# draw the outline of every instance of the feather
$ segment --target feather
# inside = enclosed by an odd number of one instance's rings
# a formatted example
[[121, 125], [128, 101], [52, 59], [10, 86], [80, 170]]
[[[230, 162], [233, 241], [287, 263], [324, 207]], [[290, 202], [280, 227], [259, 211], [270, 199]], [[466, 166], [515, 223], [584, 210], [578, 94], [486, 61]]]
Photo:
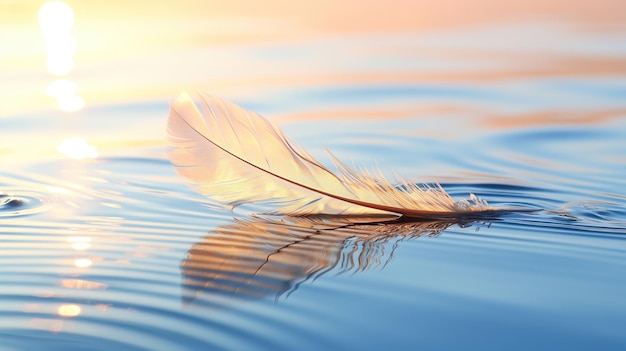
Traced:
[[475, 197], [457, 202], [440, 186], [420, 186], [407, 180], [401, 180], [396, 186], [381, 174], [375, 176], [368, 173], [355, 171], [335, 157], [331, 155], [334, 165], [339, 170], [335, 174], [303, 150], [293, 145], [278, 128], [259, 115], [224, 99], [206, 94], [197, 94], [193, 97], [183, 92], [171, 106], [167, 129], [170, 148], [169, 157], [178, 174], [186, 178], [195, 190], [233, 208], [241, 204], [254, 203], [274, 206], [274, 214], [294, 216], [320, 215], [353, 216], [385, 216], [389, 218], [452, 218], [493, 210], [486, 202]]

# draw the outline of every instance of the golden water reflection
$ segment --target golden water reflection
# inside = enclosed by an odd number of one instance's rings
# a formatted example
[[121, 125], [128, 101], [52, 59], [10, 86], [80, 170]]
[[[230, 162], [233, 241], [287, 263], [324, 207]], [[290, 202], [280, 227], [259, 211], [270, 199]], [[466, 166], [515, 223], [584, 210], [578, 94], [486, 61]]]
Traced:
[[65, 79], [59, 79], [51, 83], [46, 89], [46, 93], [57, 100], [59, 109], [68, 112], [76, 111], [84, 107], [84, 100], [76, 94], [77, 88], [77, 84], [71, 80]]
[[303, 282], [331, 271], [341, 272], [366, 270], [376, 267], [384, 267], [393, 257], [393, 253], [399, 241], [427, 235], [435, 235], [454, 224], [470, 226], [471, 222], [462, 223], [449, 221], [411, 222], [389, 224], [359, 225], [336, 229], [324, 229], [320, 230], [254, 219], [240, 220], [217, 228], [200, 242], [192, 246], [180, 266], [183, 279], [183, 300], [187, 303], [222, 296], [247, 299], [269, 296], [277, 297], [294, 290]]
[[64, 75], [68, 73], [72, 70], [74, 63], [73, 57], [76, 44], [71, 32], [74, 22], [74, 14], [72, 8], [64, 2], [58, 1], [49, 1], [40, 7], [39, 16], [39, 21], [46, 43], [48, 57], [46, 62], [46, 66], [49, 72], [56, 75]]
[[80, 259], [76, 259], [74, 262], [74, 266], [80, 268], [85, 268], [90, 267], [93, 263], [94, 262], [90, 259], [86, 258], [82, 258]]
[[65, 240], [71, 243], [71, 247], [75, 250], [81, 250], [79, 251], [85, 250], [91, 247], [91, 238], [87, 237], [69, 237]]
[[77, 137], [73, 138], [66, 139], [57, 147], [57, 151], [63, 154], [72, 159], [80, 160], [90, 158], [96, 158], [98, 154], [93, 146], [89, 145], [85, 139]]
[[[411, 1], [374, 2], [321, 0], [313, 3], [276, 1], [185, 1], [183, 5], [170, 1], [113, 0], [105, 2], [91, 1], [0, 1], [0, 13], [5, 14], [0, 22], [3, 39], [0, 63], [10, 82], [12, 96], [1, 101], [2, 114], [40, 109], [45, 104], [39, 87], [49, 83], [50, 74], [39, 75], [42, 63], [47, 61], [48, 73], [66, 75], [75, 72], [80, 74], [81, 96], [90, 103], [105, 104], [142, 99], [169, 99], [182, 89], [209, 91], [231, 96], [263, 91], [270, 87], [300, 86], [389, 82], [429, 82], [433, 79], [444, 79], [453, 83], [532, 78], [537, 74], [567, 75], [576, 74], [616, 75], [623, 72], [623, 58], [613, 50], [593, 52], [594, 48], [616, 46], [600, 35], [596, 39], [587, 35], [607, 33], [622, 36], [625, 14], [623, 1], [605, 0], [564, 4], [563, 0], [501, 2], [493, 0], [427, 2]], [[418, 64], [405, 68], [401, 65], [363, 67], [368, 60], [393, 63], [396, 57], [413, 58], [414, 63], [434, 61], [435, 66]], [[512, 31], [499, 25], [530, 23], [530, 27]], [[590, 56], [568, 51], [570, 47], [589, 48]], [[332, 59], [319, 59], [327, 56], [310, 55], [330, 49]], [[393, 35], [405, 32], [411, 36], [398, 41]], [[453, 62], [453, 66], [436, 67], [439, 62]], [[346, 39], [345, 45], [335, 48], [341, 38]], [[533, 26], [543, 22], [549, 25], [545, 28]], [[45, 39], [45, 46], [32, 45]], [[274, 50], [255, 51], [263, 47]], [[477, 67], [465, 62], [481, 63]], [[484, 60], [475, 55], [487, 55]]]
[[[54, 75], [61, 76], [69, 74], [74, 67], [74, 56], [76, 49], [76, 42], [71, 32], [74, 24], [74, 11], [69, 5], [61, 1], [50, 1], [42, 5], [39, 11], [39, 22], [46, 44], [46, 50], [47, 54], [46, 67], [48, 71]], [[77, 86], [73, 81], [66, 79], [60, 79], [51, 83], [46, 90], [47, 94], [58, 100], [58, 106], [60, 110], [69, 112], [81, 109], [84, 105], [84, 100], [76, 94]]]
[[61, 282], [61, 286], [65, 288], [81, 290], [103, 290], [108, 288], [108, 284], [98, 282], [78, 279], [63, 279]]
[[80, 315], [82, 311], [81, 307], [75, 304], [64, 304], [58, 307], [57, 311], [58, 315], [64, 317], [76, 317]]

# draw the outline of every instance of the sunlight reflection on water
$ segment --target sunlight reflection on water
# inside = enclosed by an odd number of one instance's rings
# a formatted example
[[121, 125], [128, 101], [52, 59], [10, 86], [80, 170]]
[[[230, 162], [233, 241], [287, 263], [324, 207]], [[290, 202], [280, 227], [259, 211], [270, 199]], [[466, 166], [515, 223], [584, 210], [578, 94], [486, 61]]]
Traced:
[[74, 22], [74, 14], [72, 8], [66, 3], [59, 1], [49, 1], [40, 7], [39, 16], [39, 21], [46, 41], [48, 58], [46, 62], [46, 66], [50, 73], [61, 76], [70, 72], [74, 66], [73, 55], [75, 51], [75, 41], [71, 33]]
[[85, 139], [81, 138], [69, 138], [71, 139], [66, 139], [57, 147], [57, 151], [63, 154], [72, 159], [79, 160], [89, 158], [96, 158], [98, 155], [94, 147], [89, 145]]
[[[64, 76], [71, 72], [74, 66], [74, 55], [76, 48], [75, 40], [71, 33], [72, 28], [74, 24], [74, 13], [72, 9], [68, 4], [61, 1], [49, 1], [42, 5], [39, 12], [39, 22], [46, 42], [47, 54], [46, 67], [50, 73], [59, 76]], [[76, 83], [67, 79], [59, 79], [51, 83], [46, 90], [48, 95], [58, 100], [58, 106], [60, 110], [69, 112], [78, 110], [82, 108], [84, 104], [83, 99], [76, 95]]]

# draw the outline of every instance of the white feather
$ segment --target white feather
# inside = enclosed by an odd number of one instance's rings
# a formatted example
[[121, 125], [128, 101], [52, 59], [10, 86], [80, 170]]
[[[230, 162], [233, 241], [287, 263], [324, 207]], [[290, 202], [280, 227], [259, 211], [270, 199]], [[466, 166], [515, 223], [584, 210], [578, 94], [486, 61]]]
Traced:
[[198, 94], [194, 97], [183, 92], [171, 106], [167, 130], [171, 150], [169, 157], [178, 173], [189, 180], [197, 191], [227, 205], [236, 206], [246, 203], [270, 203], [278, 207], [274, 213], [295, 216], [323, 214], [328, 215], [393, 215], [414, 218], [454, 217], [464, 214], [493, 210], [483, 201], [472, 196], [471, 202], [464, 200], [457, 203], [440, 187], [419, 186], [403, 179], [400, 184], [394, 185], [382, 175], [376, 176], [356, 172], [333, 156], [333, 160], [338, 170], [336, 175], [304, 151], [292, 145], [279, 128], [275, 127], [262, 117], [221, 98], [205, 94]]

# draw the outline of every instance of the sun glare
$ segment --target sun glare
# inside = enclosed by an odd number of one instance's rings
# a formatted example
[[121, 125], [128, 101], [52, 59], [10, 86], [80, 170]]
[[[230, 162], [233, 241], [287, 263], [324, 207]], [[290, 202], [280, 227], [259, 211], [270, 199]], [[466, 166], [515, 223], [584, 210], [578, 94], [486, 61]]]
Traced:
[[70, 72], [73, 67], [73, 56], [75, 49], [75, 41], [71, 34], [71, 30], [74, 22], [74, 14], [72, 8], [64, 2], [58, 1], [51, 1], [46, 3], [40, 8], [39, 15], [39, 22], [46, 41], [48, 57], [46, 64], [47, 68], [52, 74], [59, 75], [64, 75]]
[[[76, 50], [76, 42], [71, 32], [74, 24], [74, 13], [71, 7], [66, 3], [59, 1], [49, 1], [40, 7], [39, 16], [39, 22], [46, 43], [47, 53], [46, 67], [48, 71], [54, 75], [61, 76], [66, 75], [71, 72], [74, 66], [74, 60], [73, 56]], [[84, 105], [83, 99], [76, 95], [76, 84], [70, 80], [62, 79], [51, 83], [47, 89], [47, 93], [58, 100], [58, 106], [60, 110], [69, 112], [81, 109]]]
[[63, 154], [72, 159], [79, 160], [89, 158], [96, 158], [98, 154], [93, 146], [89, 145], [85, 139], [76, 137], [78, 138], [74, 138], [66, 139], [57, 147], [57, 151]]
[[90, 248], [91, 246], [90, 242], [91, 238], [87, 237], [83, 237], [75, 236], [74, 237], [70, 237], [65, 240], [71, 243], [71, 247], [76, 250], [85, 250]]
[[74, 266], [81, 268], [85, 268], [90, 267], [93, 263], [94, 262], [90, 259], [83, 258], [85, 259], [76, 259], [74, 262]]
[[49, 1], [40, 7], [39, 16], [39, 21], [42, 28], [46, 34], [53, 34], [57, 33], [64, 34], [69, 33], [73, 25], [74, 19], [74, 14], [72, 8], [67, 4], [61, 1]]
[[48, 95], [58, 100], [58, 108], [68, 112], [80, 110], [84, 105], [84, 100], [76, 94], [77, 86], [73, 81], [65, 79], [60, 79], [53, 82], [48, 86], [46, 91]]

